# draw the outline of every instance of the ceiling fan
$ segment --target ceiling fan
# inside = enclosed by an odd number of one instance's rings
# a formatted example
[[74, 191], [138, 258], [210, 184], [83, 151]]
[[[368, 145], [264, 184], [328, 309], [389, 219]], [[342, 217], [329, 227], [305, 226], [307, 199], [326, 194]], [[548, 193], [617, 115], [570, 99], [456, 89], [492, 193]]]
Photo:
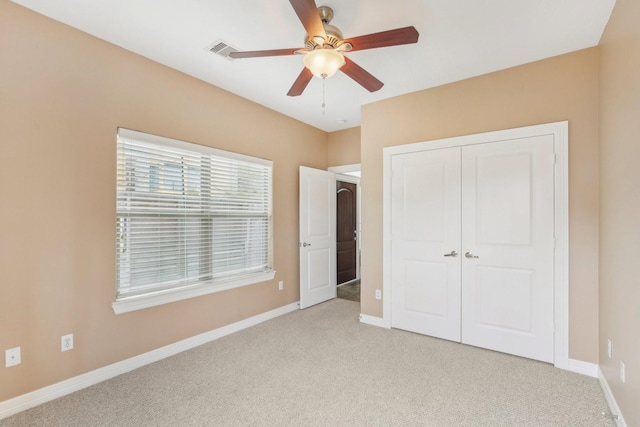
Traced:
[[405, 27], [357, 37], [344, 39], [340, 30], [329, 24], [333, 17], [333, 10], [326, 6], [317, 7], [314, 0], [289, 0], [307, 33], [304, 48], [296, 48], [256, 51], [244, 51], [232, 52], [229, 56], [235, 59], [303, 54], [303, 60], [305, 67], [295, 81], [287, 94], [289, 96], [300, 96], [314, 75], [323, 79], [330, 77], [339, 70], [346, 74], [362, 86], [371, 92], [379, 90], [384, 84], [379, 80], [354, 62], [343, 55], [344, 52], [416, 43], [420, 34], [413, 26]]

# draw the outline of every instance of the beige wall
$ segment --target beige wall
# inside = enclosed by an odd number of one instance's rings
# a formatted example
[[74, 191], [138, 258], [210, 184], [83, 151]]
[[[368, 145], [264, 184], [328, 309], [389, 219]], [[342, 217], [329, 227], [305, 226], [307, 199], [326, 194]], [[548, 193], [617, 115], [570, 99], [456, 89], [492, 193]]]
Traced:
[[[5, 1], [0, 4], [0, 159], [0, 224], [4, 225], [0, 243], [0, 350], [21, 346], [23, 364], [10, 368], [0, 367], [0, 401], [19, 395], [180, 340], [294, 302], [298, 300], [298, 165], [327, 168], [327, 134], [250, 102]], [[115, 281], [115, 230], [116, 128], [120, 126], [274, 160], [274, 189], [275, 281], [250, 286], [117, 316], [112, 311]], [[75, 350], [60, 353], [60, 335], [75, 334]], [[277, 291], [277, 280], [284, 280], [285, 291]]]
[[[637, 21], [640, 16], [640, 3], [636, 0], [618, 0], [600, 44], [600, 218], [600, 356], [601, 368], [629, 426], [640, 426], [640, 315], [640, 74], [640, 28]], [[620, 360], [626, 364], [627, 382], [622, 384], [619, 374]], [[607, 339], [611, 339], [613, 344], [613, 357], [609, 359], [607, 353]]]
[[360, 163], [360, 127], [356, 127], [340, 131], [334, 132], [328, 134], [328, 153], [327, 157], [329, 166], [340, 166]]
[[569, 354], [570, 358], [597, 363], [598, 311], [598, 177], [597, 173], [598, 135], [597, 49], [593, 48], [498, 72], [370, 104], [363, 107], [361, 152], [363, 233], [362, 246], [362, 313], [382, 317], [382, 301], [374, 299], [374, 290], [382, 288], [382, 148], [388, 146], [566, 120], [569, 120], [569, 264], [570, 283], [569, 288]]

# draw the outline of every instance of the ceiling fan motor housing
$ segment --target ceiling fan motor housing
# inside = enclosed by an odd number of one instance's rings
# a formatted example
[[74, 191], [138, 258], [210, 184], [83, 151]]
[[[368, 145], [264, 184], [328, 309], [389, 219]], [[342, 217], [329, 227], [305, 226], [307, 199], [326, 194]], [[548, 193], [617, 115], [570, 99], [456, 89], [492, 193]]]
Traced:
[[336, 27], [329, 24], [334, 16], [334, 12], [330, 7], [324, 6], [320, 6], [318, 10], [326, 35], [325, 40], [318, 36], [312, 38], [306, 35], [305, 40], [305, 46], [310, 49], [325, 48], [335, 49], [342, 40], [344, 38], [342, 32]]
[[328, 24], [332, 20], [334, 16], [334, 12], [333, 11], [330, 7], [326, 6], [321, 6], [317, 8], [321, 19], [324, 24]]

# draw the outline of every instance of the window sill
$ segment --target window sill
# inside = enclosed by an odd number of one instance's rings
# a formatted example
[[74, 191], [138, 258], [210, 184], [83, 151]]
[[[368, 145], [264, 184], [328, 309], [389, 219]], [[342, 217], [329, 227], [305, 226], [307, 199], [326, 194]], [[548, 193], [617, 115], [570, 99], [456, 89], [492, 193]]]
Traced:
[[181, 289], [174, 289], [156, 293], [125, 298], [116, 301], [112, 303], [112, 307], [116, 315], [152, 307], [178, 301], [232, 289], [244, 286], [272, 280], [275, 276], [275, 269], [267, 272], [257, 274], [240, 279], [219, 283], [205, 283]]

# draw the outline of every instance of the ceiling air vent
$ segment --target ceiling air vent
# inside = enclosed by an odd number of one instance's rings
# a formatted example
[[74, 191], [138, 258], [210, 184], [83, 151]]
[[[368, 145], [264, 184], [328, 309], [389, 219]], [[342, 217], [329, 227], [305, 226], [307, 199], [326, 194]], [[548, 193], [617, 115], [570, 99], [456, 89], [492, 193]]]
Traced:
[[237, 52], [238, 50], [222, 40], [218, 40], [206, 48], [211, 52], [226, 58], [230, 60], [234, 59], [228, 56], [233, 52]]

